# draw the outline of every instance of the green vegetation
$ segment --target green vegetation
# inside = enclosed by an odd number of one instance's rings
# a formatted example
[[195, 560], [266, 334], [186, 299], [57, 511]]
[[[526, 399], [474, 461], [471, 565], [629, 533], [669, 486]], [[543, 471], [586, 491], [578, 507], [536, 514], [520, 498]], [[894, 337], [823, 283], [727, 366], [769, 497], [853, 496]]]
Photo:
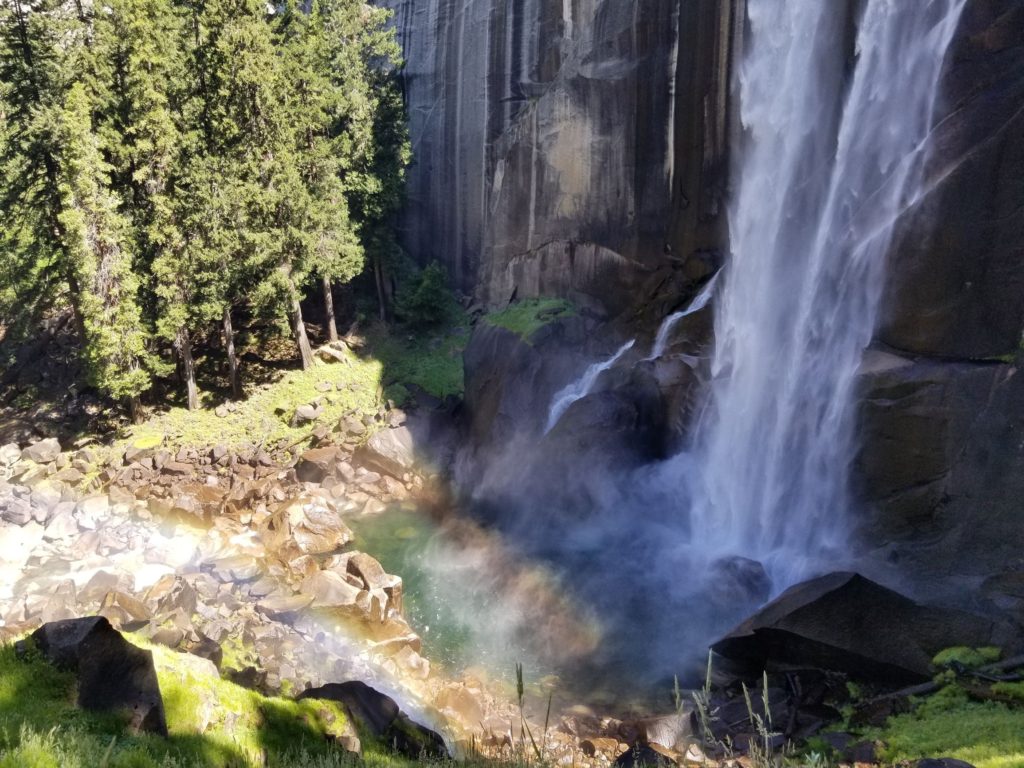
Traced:
[[1001, 656], [1001, 649], [996, 647], [971, 648], [965, 647], [952, 647], [942, 651], [934, 657], [933, 664], [937, 667], [945, 667], [955, 662], [969, 669], [977, 668], [998, 661]]
[[315, 294], [324, 310], [324, 337], [336, 339], [333, 289], [359, 275], [368, 256], [382, 284], [383, 253], [393, 249], [386, 226], [399, 204], [410, 151], [395, 70], [400, 52], [386, 11], [356, 0], [318, 0], [309, 5], [288, 0], [270, 10], [262, 0], [111, 0], [101, 6], [45, 0], [13, 0], [0, 8], [0, 205], [5, 221], [0, 236], [0, 328], [14, 337], [30, 338], [45, 313], [72, 316], [87, 382], [106, 397], [126, 402], [137, 419], [143, 397], [157, 398], [174, 373], [190, 410], [200, 406], [193, 346], [217, 350], [232, 394], [242, 395], [235, 322], [276, 323], [290, 330], [296, 356], [305, 370], [314, 365], [300, 301]]
[[921, 703], [914, 712], [891, 718], [885, 728], [869, 735], [886, 744], [882, 754], [886, 761], [896, 763], [928, 757], [951, 757], [965, 761], [979, 768], [1019, 768], [1024, 765], [1024, 713], [995, 702], [974, 702], [969, 700], [965, 692], [955, 686], [950, 686]]
[[[1024, 711], [999, 701], [979, 700], [965, 688], [952, 667], [958, 665], [968, 669], [976, 669], [1000, 660], [1001, 649], [993, 647], [974, 648], [955, 647], [942, 650], [932, 661], [939, 671], [935, 679], [942, 687], [934, 694], [915, 701], [912, 712], [890, 718], [885, 727], [870, 732], [865, 736], [885, 743], [882, 756], [886, 761], [897, 763], [928, 757], [952, 757], [972, 764], [979, 768], [1019, 768], [1024, 765]], [[1024, 685], [1017, 683], [998, 683], [991, 686], [991, 693], [1012, 700], [1019, 697], [1024, 705]]]
[[502, 311], [488, 315], [485, 320], [493, 325], [507, 329], [521, 336], [527, 342], [533, 334], [548, 323], [561, 318], [570, 317], [576, 313], [571, 303], [560, 299], [532, 299], [514, 303]]
[[462, 394], [464, 389], [462, 355], [469, 338], [468, 323], [448, 326], [430, 331], [405, 330], [380, 324], [373, 328], [368, 335], [373, 356], [382, 366], [386, 396], [401, 405], [409, 395], [406, 385], [414, 385], [439, 398]]
[[[278, 443], [288, 444], [307, 436], [311, 430], [311, 425], [291, 426], [291, 419], [298, 406], [318, 401], [323, 409], [317, 423], [332, 425], [349, 413], [363, 414], [376, 412], [383, 365], [375, 359], [358, 357], [346, 350], [345, 362], [329, 364], [317, 362], [309, 369], [286, 372], [279, 381], [269, 385], [251, 387], [247, 399], [231, 404], [231, 409], [221, 409], [221, 416], [211, 409], [191, 410], [178, 407], [169, 409], [130, 429], [127, 435], [115, 445], [115, 452], [131, 444], [141, 447], [160, 444], [166, 447], [206, 447], [221, 444], [230, 448], [253, 443], [268, 446]], [[330, 391], [319, 390], [326, 384], [330, 385]]]
[[425, 268], [405, 290], [399, 293], [396, 302], [396, 312], [400, 320], [412, 328], [433, 328], [449, 320], [457, 311], [454, 299], [448, 287], [446, 273], [439, 263], [433, 262]]
[[[130, 642], [152, 650], [165, 704], [171, 738], [130, 734], [116, 717], [83, 712], [74, 706], [74, 675], [59, 671], [31, 652], [26, 660], [18, 660], [11, 644], [0, 647], [0, 768], [162, 768], [246, 768], [260, 766], [327, 768], [357, 763], [327, 737], [341, 733], [346, 726], [345, 715], [334, 703], [268, 698], [207, 673], [196, 659], [129, 636]], [[377, 752], [377, 760], [395, 764], [395, 759]]]

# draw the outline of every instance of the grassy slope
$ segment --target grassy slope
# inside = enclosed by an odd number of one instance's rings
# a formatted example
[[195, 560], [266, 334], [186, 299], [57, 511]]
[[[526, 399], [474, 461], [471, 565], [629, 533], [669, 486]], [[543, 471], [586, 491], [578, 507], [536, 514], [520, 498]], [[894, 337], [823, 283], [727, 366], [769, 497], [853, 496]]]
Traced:
[[[348, 351], [345, 363], [319, 363], [307, 371], [295, 370], [285, 372], [275, 383], [253, 388], [246, 399], [233, 404], [234, 410], [221, 418], [209, 407], [192, 412], [180, 407], [158, 413], [141, 425], [132, 428], [121, 445], [132, 443], [148, 446], [163, 440], [166, 446], [211, 446], [219, 443], [231, 447], [244, 443], [261, 442], [268, 445], [277, 441], [290, 442], [310, 433], [310, 426], [290, 427], [289, 422], [297, 407], [320, 399], [324, 410], [319, 422], [331, 426], [346, 414], [371, 412], [376, 409], [377, 395], [383, 368], [380, 362], [372, 358], [361, 358]], [[321, 392], [316, 386], [326, 383], [332, 385], [329, 392]]]
[[[187, 657], [162, 647], [149, 645], [137, 637], [129, 637], [134, 644], [152, 649], [166, 709], [171, 738], [130, 735], [117, 718], [83, 712], [74, 707], [74, 676], [57, 670], [40, 658], [31, 656], [27, 662], [17, 659], [12, 645], [0, 646], [0, 768], [94, 768], [103, 764], [113, 768], [214, 768], [247, 768], [265, 765], [330, 768], [355, 762], [340, 748], [329, 743], [328, 734], [339, 733], [345, 722], [343, 713], [332, 703], [268, 698], [196, 669]], [[405, 765], [370, 747], [367, 762]]]
[[998, 703], [969, 701], [965, 693], [953, 686], [923, 703], [915, 712], [891, 718], [886, 727], [872, 734], [887, 745], [882, 754], [886, 761], [895, 763], [927, 757], [951, 757], [965, 761], [979, 768], [1024, 768], [1024, 711]]
[[[998, 660], [1001, 654], [998, 648], [976, 648], [955, 647], [939, 653], [933, 661], [938, 671], [936, 680], [944, 685], [938, 692], [919, 702], [913, 712], [891, 718], [884, 728], [875, 730], [867, 735], [886, 744], [881, 756], [888, 762], [897, 763], [928, 757], [951, 757], [965, 761], [979, 768], [1024, 768], [1024, 712], [1019, 705], [1011, 706], [993, 701], [973, 701], [957, 683], [957, 675], [947, 669], [953, 661], [969, 669], [975, 669]], [[999, 683], [992, 690], [1024, 705], [1024, 684]]]

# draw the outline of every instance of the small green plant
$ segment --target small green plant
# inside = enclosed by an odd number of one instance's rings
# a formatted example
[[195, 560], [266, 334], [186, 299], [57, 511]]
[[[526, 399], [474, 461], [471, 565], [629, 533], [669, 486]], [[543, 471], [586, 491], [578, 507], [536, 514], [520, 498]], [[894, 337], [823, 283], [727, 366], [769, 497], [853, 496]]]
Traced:
[[[705, 680], [701, 689], [692, 693], [702, 739], [703, 752], [713, 751], [724, 753], [728, 758], [732, 756], [733, 751], [731, 742], [727, 735], [724, 741], [719, 741], [714, 735], [712, 724], [718, 719], [717, 710], [712, 708], [711, 696], [712, 684], [712, 655], [709, 651], [706, 669]], [[675, 686], [675, 692], [677, 707], [681, 707], [681, 693], [676, 679]]]

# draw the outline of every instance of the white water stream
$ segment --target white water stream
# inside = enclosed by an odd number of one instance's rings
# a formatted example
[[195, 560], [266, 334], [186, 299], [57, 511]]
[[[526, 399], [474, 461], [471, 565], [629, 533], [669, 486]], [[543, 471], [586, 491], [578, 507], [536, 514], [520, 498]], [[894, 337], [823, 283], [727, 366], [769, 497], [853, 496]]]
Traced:
[[665, 353], [672, 334], [680, 321], [684, 318], [704, 309], [708, 304], [712, 297], [721, 272], [717, 272], [705, 285], [693, 300], [686, 308], [667, 317], [662, 323], [657, 334], [651, 353], [645, 360], [654, 360], [659, 358]]
[[741, 555], [764, 563], [777, 590], [827, 565], [831, 553], [844, 551], [849, 525], [848, 473], [854, 454], [855, 376], [876, 328], [893, 223], [919, 193], [942, 66], [965, 0], [867, 0], [857, 29], [856, 56], [851, 66], [843, 54], [844, 14], [835, 3], [818, 0], [748, 0], [751, 39], [739, 76], [739, 99], [746, 144], [739, 153], [738, 188], [730, 214], [731, 256], [717, 300], [710, 400], [683, 469], [691, 503], [687, 549], [707, 557]]
[[550, 432], [572, 404], [590, 394], [602, 373], [614, 366], [635, 344], [635, 340], [631, 340], [618, 349], [611, 357], [592, 365], [576, 380], [555, 394], [550, 407], [545, 433]]

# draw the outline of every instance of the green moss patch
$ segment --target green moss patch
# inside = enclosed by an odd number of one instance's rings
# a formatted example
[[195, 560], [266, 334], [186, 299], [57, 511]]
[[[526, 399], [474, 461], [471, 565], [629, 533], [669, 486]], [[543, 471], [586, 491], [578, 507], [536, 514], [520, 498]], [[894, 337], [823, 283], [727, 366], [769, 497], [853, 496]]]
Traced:
[[[359, 762], [330, 740], [345, 727], [345, 715], [333, 702], [268, 698], [208, 673], [206, 667], [192, 658], [129, 635], [130, 642], [152, 650], [167, 714], [170, 738], [129, 734], [118, 718], [83, 712], [75, 708], [74, 676], [57, 670], [32, 652], [24, 661], [17, 658], [12, 645], [0, 646], [0, 768], [255, 768], [263, 765], [284, 768], [338, 768]], [[409, 763], [373, 750], [367, 750], [382, 764], [403, 766]]]
[[[131, 428], [125, 438], [115, 445], [115, 450], [122, 450], [128, 445], [144, 446], [161, 444], [168, 449], [182, 446], [205, 447], [222, 444], [230, 448], [249, 443], [271, 445], [277, 442], [290, 443], [309, 433], [312, 426], [291, 427], [290, 421], [297, 407], [318, 400], [324, 409], [317, 423], [332, 424], [348, 413], [367, 413], [376, 411], [383, 365], [372, 357], [361, 358], [348, 350], [344, 362], [332, 363], [317, 362], [310, 370], [286, 371], [277, 381], [249, 387], [246, 399], [230, 404], [230, 409], [218, 417], [213, 402], [205, 403], [203, 408], [193, 411], [178, 407], [156, 414], [141, 425]], [[321, 391], [328, 384], [329, 391]]]
[[520, 301], [513, 304], [501, 311], [487, 315], [485, 320], [492, 325], [512, 331], [528, 341], [540, 328], [556, 320], [574, 316], [576, 311], [570, 302], [560, 299], [543, 298]]
[[386, 396], [400, 405], [409, 397], [408, 385], [414, 385], [437, 397], [461, 396], [464, 390], [463, 373], [463, 353], [469, 338], [468, 323], [463, 315], [459, 315], [452, 324], [431, 332], [406, 330], [377, 325], [368, 333], [367, 358], [376, 360], [381, 368], [381, 376]]
[[1001, 649], [997, 647], [970, 648], [966, 647], [951, 647], [940, 652], [933, 658], [933, 664], [938, 667], [944, 667], [954, 663], [960, 664], [971, 669], [977, 668], [998, 661], [1001, 656]]
[[885, 728], [870, 734], [886, 744], [882, 755], [886, 762], [897, 763], [928, 757], [951, 757], [965, 761], [979, 768], [1021, 768], [1024, 764], [1024, 713], [995, 702], [971, 702], [963, 691], [951, 686], [923, 703], [915, 712], [891, 718]]

